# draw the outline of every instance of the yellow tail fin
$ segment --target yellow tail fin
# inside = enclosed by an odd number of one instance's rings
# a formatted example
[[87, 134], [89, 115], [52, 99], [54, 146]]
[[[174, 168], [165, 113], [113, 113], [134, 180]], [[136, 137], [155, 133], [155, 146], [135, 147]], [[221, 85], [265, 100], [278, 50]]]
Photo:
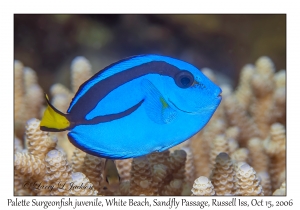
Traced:
[[45, 111], [42, 119], [40, 123], [40, 129], [44, 131], [50, 131], [54, 132], [63, 131], [68, 129], [70, 125], [70, 123], [66, 116], [66, 115], [59, 111], [52, 105], [50, 103], [47, 95], [45, 95], [46, 99], [48, 105]]

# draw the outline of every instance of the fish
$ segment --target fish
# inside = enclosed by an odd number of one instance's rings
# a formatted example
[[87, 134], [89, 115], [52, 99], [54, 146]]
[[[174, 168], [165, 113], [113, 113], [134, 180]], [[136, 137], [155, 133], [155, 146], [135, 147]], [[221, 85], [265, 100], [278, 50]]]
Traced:
[[129, 57], [113, 63], [97, 73], [81, 85], [72, 100], [66, 114], [59, 111], [46, 99], [48, 105], [40, 123], [40, 130], [52, 132], [69, 131], [67, 135], [70, 142], [75, 146], [89, 154], [108, 159], [123, 159], [139, 157], [155, 152], [162, 152], [189, 139], [203, 128], [208, 122], [219, 105], [222, 99], [222, 90], [201, 72], [198, 68], [187, 62], [171, 57], [152, 54], [146, 54]]
[[105, 179], [105, 184], [104, 184], [106, 188], [107, 189], [113, 192], [117, 190], [119, 187], [119, 186], [121, 179], [120, 177], [115, 163], [114, 160], [110, 159], [106, 159], [105, 162], [103, 175], [104, 181]]

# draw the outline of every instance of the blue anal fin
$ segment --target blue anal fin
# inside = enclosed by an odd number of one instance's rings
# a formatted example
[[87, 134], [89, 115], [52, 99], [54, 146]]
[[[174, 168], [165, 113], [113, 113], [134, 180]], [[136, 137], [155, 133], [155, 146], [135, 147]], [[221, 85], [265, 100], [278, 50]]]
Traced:
[[156, 89], [155, 85], [148, 80], [143, 78], [142, 83], [142, 89], [145, 94], [145, 99], [143, 104], [145, 108], [147, 114], [150, 119], [156, 123], [161, 124], [166, 124], [172, 122], [176, 117], [177, 113], [168, 103], [157, 88]]

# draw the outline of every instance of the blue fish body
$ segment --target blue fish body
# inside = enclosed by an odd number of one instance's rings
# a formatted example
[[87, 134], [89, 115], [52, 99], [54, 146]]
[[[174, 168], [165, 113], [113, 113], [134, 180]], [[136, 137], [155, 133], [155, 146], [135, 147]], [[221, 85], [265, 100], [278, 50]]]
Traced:
[[[65, 117], [69, 123], [66, 128], [56, 130], [69, 130], [68, 136], [70, 141], [79, 148], [88, 153], [105, 158], [116, 159], [132, 158], [148, 154], [155, 151], [161, 152], [178, 144], [188, 139], [204, 127], [211, 117], [221, 101], [221, 89], [207, 78], [201, 71], [189, 63], [169, 57], [156, 55], [139, 55], [122, 60], [107, 67], [82, 84], [72, 101]], [[41, 124], [41, 129], [55, 131], [55, 129]]]

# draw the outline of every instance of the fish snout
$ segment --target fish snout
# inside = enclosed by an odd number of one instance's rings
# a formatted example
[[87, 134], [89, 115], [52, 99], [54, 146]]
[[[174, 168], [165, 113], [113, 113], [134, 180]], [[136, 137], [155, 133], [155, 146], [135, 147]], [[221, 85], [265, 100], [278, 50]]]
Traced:
[[218, 99], [222, 99], [222, 89], [220, 88], [219, 87], [215, 93], [215, 95]]

